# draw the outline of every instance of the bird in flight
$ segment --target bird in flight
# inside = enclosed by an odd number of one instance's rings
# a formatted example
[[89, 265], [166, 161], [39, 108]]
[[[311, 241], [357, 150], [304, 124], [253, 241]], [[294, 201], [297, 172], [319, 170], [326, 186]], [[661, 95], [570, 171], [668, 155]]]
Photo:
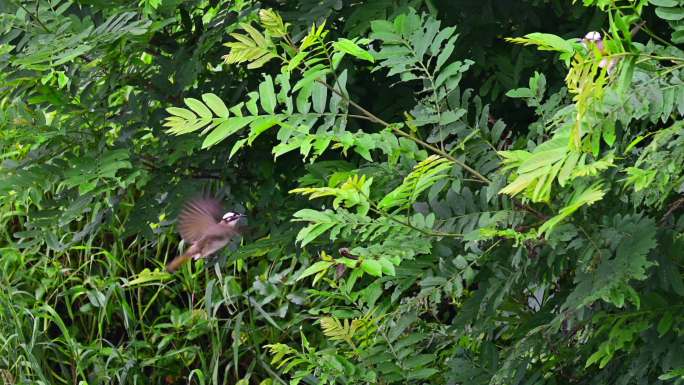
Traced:
[[182, 264], [191, 259], [195, 260], [208, 257], [228, 244], [233, 237], [239, 235], [243, 228], [245, 215], [228, 211], [222, 215], [223, 209], [219, 201], [213, 198], [199, 198], [190, 201], [185, 205], [178, 217], [178, 230], [184, 241], [190, 244], [187, 250], [167, 264], [167, 271], [173, 272], [179, 268]]

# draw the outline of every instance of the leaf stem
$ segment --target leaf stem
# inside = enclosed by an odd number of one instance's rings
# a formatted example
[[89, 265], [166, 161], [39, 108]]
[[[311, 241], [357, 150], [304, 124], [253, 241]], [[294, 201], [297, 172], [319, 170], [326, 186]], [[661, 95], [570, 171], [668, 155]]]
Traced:
[[52, 31], [42, 22], [38, 16], [38, 3], [36, 3], [36, 12], [35, 14], [33, 13], [29, 10], [20, 2], [16, 4], [21, 7], [28, 14], [37, 21], [40, 26], [48, 33], [52, 33]]
[[407, 219], [407, 221], [403, 221], [397, 218], [393, 215], [379, 208], [375, 203], [371, 201], [370, 197], [364, 192], [358, 188], [356, 188], [356, 191], [365, 198], [368, 202], [372, 211], [379, 215], [387, 218], [397, 223], [410, 228], [421, 233], [429, 236], [438, 237], [463, 237], [463, 234], [457, 233], [449, 233], [437, 232], [429, 230], [422, 229], [415, 226]]
[[493, 182], [460, 160], [454, 157], [442, 150], [395, 127], [367, 110], [325, 82], [320, 79], [316, 81], [327, 87], [330, 91], [335, 93], [342, 98], [348, 103], [357, 109], [371, 121], [379, 124], [387, 128], [391, 128], [393, 132], [410, 140], [430, 150], [459, 165], [478, 179], [490, 185]]

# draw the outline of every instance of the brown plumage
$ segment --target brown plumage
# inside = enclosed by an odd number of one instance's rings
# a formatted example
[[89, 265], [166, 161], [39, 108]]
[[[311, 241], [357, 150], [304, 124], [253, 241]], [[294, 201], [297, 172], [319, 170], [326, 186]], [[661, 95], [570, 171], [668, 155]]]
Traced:
[[178, 216], [178, 229], [181, 236], [190, 246], [183, 254], [175, 258], [167, 264], [167, 271], [172, 272], [178, 269], [182, 264], [191, 259], [206, 258], [227, 245], [230, 240], [242, 230], [242, 222], [243, 214], [228, 212], [222, 215], [223, 210], [220, 203], [214, 198], [200, 198], [188, 202]]

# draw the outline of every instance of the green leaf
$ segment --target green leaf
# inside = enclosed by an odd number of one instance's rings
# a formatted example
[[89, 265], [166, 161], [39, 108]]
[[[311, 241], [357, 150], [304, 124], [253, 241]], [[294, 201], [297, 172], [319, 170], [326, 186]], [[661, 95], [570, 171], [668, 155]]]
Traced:
[[603, 139], [608, 146], [612, 147], [615, 142], [616, 138], [615, 127], [615, 123], [614, 121], [610, 119], [606, 119], [606, 120], [602, 129], [602, 133]]
[[324, 65], [318, 65], [313, 67], [309, 70], [305, 72], [304, 76], [301, 80], [296, 83], [292, 90], [294, 92], [305, 86], [306, 86], [320, 79], [326, 77], [324, 76], [332, 71]]
[[53, 58], [54, 62], [51, 64], [54, 66], [58, 66], [62, 64], [66, 63], [90, 51], [95, 46], [88, 44], [83, 44], [73, 48], [69, 48], [65, 50]]
[[237, 141], [236, 141], [231, 150], [229, 155], [229, 159], [231, 159], [234, 155], [238, 151], [242, 148], [247, 141], [248, 139], [246, 138], [244, 138]]
[[553, 34], [543, 33], [530, 33], [521, 38], [508, 38], [505, 40], [526, 45], [537, 45], [539, 50], [543, 50], [565, 52], [573, 52], [574, 48], [571, 42]]
[[170, 274], [165, 271], [160, 271], [158, 270], [152, 271], [146, 268], [139, 273], [135, 276], [135, 278], [129, 281], [125, 281], [122, 287], [126, 287], [129, 288], [150, 285], [156, 285], [161, 282], [163, 282], [171, 278]]
[[674, 7], [670, 8], [666, 7], [659, 7], [655, 9], [655, 14], [660, 18], [669, 21], [678, 21], [684, 19], [684, 7]]
[[382, 275], [382, 265], [379, 261], [371, 259], [364, 259], [361, 264], [361, 268], [362, 268], [364, 272], [368, 273], [369, 275], [376, 276], [378, 277]]
[[583, 206], [588, 206], [602, 199], [605, 194], [600, 183], [597, 183], [583, 190], [575, 192], [566, 206], [561, 209], [557, 215], [548, 220], [537, 229], [539, 235], [544, 234], [547, 239], [554, 227], [566, 218]]
[[268, 117], [262, 117], [250, 123], [250, 131], [247, 144], [251, 145], [256, 138], [262, 133], [274, 126], [283, 123], [280, 119], [281, 115], [276, 115]]
[[447, 281], [448, 280], [444, 277], [438, 276], [429, 276], [431, 277], [426, 277], [422, 279], [419, 283], [421, 287], [431, 287], [444, 285]]
[[659, 376], [658, 379], [663, 381], [672, 379], [677, 378], [684, 378], [684, 367], [682, 367], [668, 372]]
[[240, 27], [247, 31], [250, 36], [256, 45], [260, 47], [266, 47], [270, 45], [270, 42], [266, 40], [264, 36], [257, 30], [254, 27], [247, 23], [240, 23]]
[[297, 277], [296, 281], [299, 281], [307, 277], [315, 274], [327, 269], [334, 264], [334, 262], [328, 261], [318, 261], [306, 269]]
[[649, 0], [649, 4], [650, 3], [656, 6], [665, 7], [674, 7], [680, 4], [677, 0]]
[[259, 98], [261, 105], [264, 110], [270, 114], [274, 113], [277, 100], [274, 88], [273, 80], [270, 75], [266, 75], [264, 81], [259, 84]]
[[460, 81], [461, 74], [469, 68], [471, 61], [465, 63], [457, 61], [450, 64], [441, 71], [437, 77], [435, 81], [435, 88], [439, 88], [447, 82], [447, 80], [454, 79], [459, 79], [456, 81]]
[[274, 54], [270, 53], [265, 53], [264, 55], [255, 60], [254, 60], [247, 65], [248, 70], [249, 69], [255, 69], [260, 68], [268, 62], [273, 59], [279, 57]]
[[365, 60], [370, 62], [374, 62], [374, 58], [370, 53], [365, 50], [361, 48], [354, 42], [344, 38], [342, 38], [332, 44], [336, 50], [344, 52], [349, 54], [360, 59]]
[[558, 174], [558, 181], [560, 186], [564, 187], [568, 181], [569, 181], [573, 171], [577, 165], [579, 160], [581, 156], [581, 153], [576, 151], [570, 151], [563, 164], [563, 165]]
[[407, 369], [411, 370], [425, 366], [436, 359], [435, 354], [417, 354], [411, 356], [404, 361], [404, 365]]
[[381, 258], [377, 261], [379, 261], [381, 265], [381, 270], [384, 275], [395, 276], [396, 274], [394, 265], [392, 262], [385, 258]]
[[225, 139], [229, 136], [235, 133], [259, 117], [256, 116], [250, 116], [246, 117], [234, 117], [230, 118], [216, 127], [205, 139], [202, 144], [202, 148], [208, 148], [216, 144]]
[[434, 368], [423, 368], [418, 370], [410, 372], [407, 377], [408, 379], [415, 380], [423, 380], [427, 379], [431, 377], [439, 372], [439, 370]]
[[226, 118], [230, 115], [228, 109], [221, 99], [216, 95], [212, 93], [207, 93], [202, 95], [203, 100], [210, 109], [214, 112], [217, 117]]
[[192, 111], [183, 108], [173, 107], [168, 107], [166, 110], [169, 114], [180, 117], [187, 120], [194, 120], [198, 118]]
[[329, 223], [314, 223], [307, 226], [300, 231], [297, 236], [296, 241], [300, 242], [302, 248], [330, 229], [336, 224], [328, 222]]
[[458, 36], [452, 36], [446, 44], [444, 48], [441, 50], [439, 55], [438, 55], [435, 67], [435, 71], [439, 71], [451, 56], [455, 47], [455, 42]]
[[533, 153], [531, 157], [523, 162], [517, 171], [522, 174], [530, 172], [540, 168], [552, 165], [564, 158], [568, 151], [568, 147], [564, 145], [563, 146], [542, 151], [537, 151]]
[[327, 87], [323, 84], [319, 83], [314, 83], [312, 86], [312, 95], [311, 93], [312, 98], [313, 108], [315, 112], [320, 113], [324, 113], [325, 111], [326, 103], [327, 99], [328, 91]]
[[605, 354], [603, 351], [599, 350], [592, 354], [587, 360], [585, 364], [585, 368], [587, 368], [593, 364], [597, 362], [605, 356]]
[[626, 148], [624, 152], [626, 154], [639, 143], [648, 137], [649, 136], [646, 136], [638, 135]]
[[196, 99], [192, 98], [185, 98], [184, 100], [185, 104], [202, 118], [205, 119], [210, 119], [213, 117], [211, 111], [200, 101]]
[[674, 317], [672, 313], [670, 312], [666, 312], [660, 320], [657, 326], [657, 331], [659, 335], [659, 337], [663, 337], [671, 328], [674, 321]]
[[528, 88], [519, 88], [511, 90], [510, 90], [505, 94], [507, 97], [516, 98], [530, 98], [534, 97], [534, 95], [532, 91]]
[[291, 59], [287, 67], [286, 67], [288, 72], [291, 72], [296, 69], [307, 56], [310, 53], [307, 51], [300, 51]]

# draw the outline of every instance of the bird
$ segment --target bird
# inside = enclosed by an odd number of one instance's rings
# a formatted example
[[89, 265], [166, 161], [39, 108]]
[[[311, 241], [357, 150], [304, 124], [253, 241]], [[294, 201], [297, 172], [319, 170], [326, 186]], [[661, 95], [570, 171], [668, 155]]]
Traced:
[[[589, 31], [582, 40], [581, 43], [586, 49], [591, 45], [595, 46], [601, 56], [608, 54], [607, 48], [604, 44], [603, 38], [600, 32], [594, 31]], [[602, 58], [598, 66], [601, 68], [606, 68], [608, 74], [612, 74], [611, 73], [617, 62], [617, 59], [613, 58], [613, 59]]]
[[233, 237], [240, 235], [243, 228], [245, 215], [229, 211], [222, 215], [223, 208], [217, 199], [204, 197], [191, 200], [185, 205], [178, 217], [178, 231], [183, 240], [190, 244], [185, 252], [168, 263], [166, 267], [168, 272], [173, 273], [183, 264], [191, 259], [195, 260], [208, 257], [228, 244]]
[[[611, 74], [612, 70], [614, 69], [620, 58], [616, 57], [610, 58], [607, 47], [604, 43], [601, 33], [597, 31], [589, 31], [580, 42], [586, 49], [591, 45], [595, 46], [601, 56], [608, 55], [608, 58], [602, 58], [599, 64], [599, 68], [606, 68], [608, 74]], [[643, 21], [630, 30], [631, 38], [634, 38], [641, 28], [645, 25], [645, 21]]]

